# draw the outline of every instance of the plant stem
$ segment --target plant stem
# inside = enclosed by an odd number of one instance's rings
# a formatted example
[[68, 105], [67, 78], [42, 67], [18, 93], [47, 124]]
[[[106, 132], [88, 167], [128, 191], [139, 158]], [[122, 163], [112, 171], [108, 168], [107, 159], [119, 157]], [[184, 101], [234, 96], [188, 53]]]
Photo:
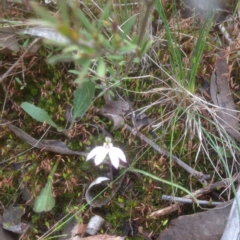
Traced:
[[111, 162], [109, 159], [108, 163], [109, 162], [110, 176], [111, 183], [113, 180], [113, 171]]

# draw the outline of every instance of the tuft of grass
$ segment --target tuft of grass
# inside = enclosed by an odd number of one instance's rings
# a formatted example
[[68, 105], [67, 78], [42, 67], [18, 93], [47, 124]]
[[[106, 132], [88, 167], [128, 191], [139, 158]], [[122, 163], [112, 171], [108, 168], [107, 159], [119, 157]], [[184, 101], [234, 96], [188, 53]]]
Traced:
[[171, 6], [172, 4], [172, 26], [170, 27], [169, 21], [166, 16], [164, 7], [161, 1], [155, 1], [155, 5], [160, 17], [163, 22], [164, 27], [166, 36], [167, 46], [169, 56], [170, 64], [170, 74], [177, 80], [172, 82], [172, 87], [180, 87], [176, 85], [176, 81], [183, 89], [187, 89], [189, 92], [193, 93], [195, 92], [196, 80], [198, 71], [202, 58], [204, 48], [206, 43], [206, 39], [208, 35], [213, 23], [214, 15], [211, 10], [208, 11], [200, 25], [198, 34], [195, 32], [197, 36], [192, 36], [197, 40], [192, 53], [191, 53], [189, 66], [184, 66], [183, 61], [184, 53], [181, 48], [180, 35], [182, 34], [178, 19], [179, 19], [179, 14], [176, 7], [176, 2], [177, 1], [173, 0]]

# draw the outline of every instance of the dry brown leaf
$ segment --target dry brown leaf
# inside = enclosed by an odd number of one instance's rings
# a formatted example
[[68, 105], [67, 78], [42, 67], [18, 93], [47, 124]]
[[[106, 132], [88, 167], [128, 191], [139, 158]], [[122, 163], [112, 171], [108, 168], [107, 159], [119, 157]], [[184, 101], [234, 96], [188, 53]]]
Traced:
[[219, 205], [215, 208], [207, 211], [190, 215], [182, 216], [172, 221], [168, 229], [162, 232], [159, 236], [158, 240], [175, 240], [179, 239], [190, 240], [194, 239], [195, 240], [219, 240], [223, 233], [232, 204], [228, 203], [224, 203]]
[[25, 213], [25, 209], [22, 207], [15, 207], [11, 206], [7, 209], [4, 209], [2, 222], [3, 228], [7, 230], [18, 234], [22, 234], [26, 232], [29, 226], [28, 224], [21, 222], [21, 218], [24, 213]]
[[107, 101], [102, 109], [99, 110], [99, 113], [104, 116], [113, 121], [114, 126], [113, 129], [115, 130], [123, 126], [124, 122], [124, 118], [123, 117], [130, 112], [130, 104], [124, 101]]
[[[108, 184], [110, 180], [109, 178], [105, 177], [98, 177], [90, 184], [86, 191], [85, 196], [87, 203], [92, 207], [100, 207], [104, 206], [110, 201], [113, 196], [107, 196], [109, 195], [104, 196], [100, 195], [102, 196], [97, 197], [100, 192], [104, 189], [105, 189]], [[114, 194], [114, 192], [111, 193]]]
[[118, 115], [124, 116], [129, 113], [130, 109], [130, 106], [128, 102], [122, 101], [107, 101], [104, 106], [101, 110], [102, 112], [107, 113]]
[[16, 37], [16, 35], [13, 31], [12, 28], [1, 28], [0, 35], [0, 53], [7, 55], [12, 53], [12, 52], [16, 53], [18, 52], [20, 48], [19, 47], [18, 41]]
[[145, 113], [141, 113], [141, 114], [136, 115], [134, 119], [135, 123], [135, 126], [139, 131], [142, 127], [147, 126], [153, 123], [154, 121], [154, 119], [153, 118], [149, 118]]
[[113, 130], [117, 130], [118, 129], [124, 125], [124, 118], [122, 116], [114, 114], [111, 114], [107, 113], [106, 115], [105, 113], [105, 117], [106, 117], [111, 120], [113, 121], [114, 127], [113, 125]]
[[218, 120], [221, 125], [226, 131], [228, 133], [237, 140], [240, 140], [240, 135], [238, 131], [239, 120], [237, 115], [236, 108], [230, 89], [229, 84], [229, 76], [228, 72], [227, 61], [224, 55], [224, 51], [219, 52], [219, 57], [217, 57], [214, 70], [211, 77], [211, 86], [210, 90], [211, 92], [211, 96], [213, 103], [224, 109], [217, 109]]
[[[131, 108], [130, 104], [124, 101], [108, 101], [103, 108], [98, 110], [99, 113], [104, 116], [113, 121], [114, 125], [113, 129], [115, 130], [123, 126], [124, 124], [124, 116], [125, 116], [131, 112]], [[148, 117], [145, 113], [140, 113], [142, 114], [136, 114], [135, 118], [134, 116], [135, 127], [138, 129], [139, 129], [150, 124], [155, 120]]]
[[40, 141], [32, 137], [23, 131], [19, 128], [11, 124], [7, 124], [8, 128], [13, 132], [20, 138], [24, 141], [31, 145], [31, 146], [42, 149], [46, 151], [49, 151], [61, 154], [68, 155], [76, 155], [85, 156], [85, 158], [87, 154], [83, 152], [75, 151], [70, 150], [64, 142], [56, 140], [42, 140]]

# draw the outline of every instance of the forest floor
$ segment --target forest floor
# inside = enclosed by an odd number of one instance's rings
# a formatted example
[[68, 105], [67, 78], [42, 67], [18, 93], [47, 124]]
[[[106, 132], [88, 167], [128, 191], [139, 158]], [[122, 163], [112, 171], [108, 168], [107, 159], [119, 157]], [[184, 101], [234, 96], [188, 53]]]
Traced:
[[[190, 220], [179, 216], [194, 214], [204, 214], [217, 205], [225, 203], [234, 198], [239, 178], [239, 106], [240, 102], [239, 57], [240, 44], [239, 1], [220, 1], [219, 5], [212, 6], [213, 1], [151, 1], [69, 1], [59, 1], [57, 5], [52, 1], [11, 1], [3, 0], [0, 9], [1, 22], [0, 31], [0, 122], [0, 192], [1, 214], [0, 239], [90, 239], [166, 239], [167, 229], [173, 229], [171, 239], [183, 239], [187, 237], [180, 232], [188, 232], [193, 240], [199, 234], [194, 226], [204, 219], [203, 215], [194, 215]], [[204, 228], [216, 229], [216, 238], [222, 234], [227, 218], [222, 222], [213, 221], [228, 215], [230, 208], [224, 208], [226, 212], [216, 212], [205, 219], [212, 219], [213, 225], [207, 223]], [[106, 153], [106, 161], [96, 163], [96, 159], [85, 160], [94, 147], [99, 147], [94, 156]], [[181, 219], [174, 226], [170, 224], [173, 219]], [[103, 145], [110, 137], [111, 143]]]

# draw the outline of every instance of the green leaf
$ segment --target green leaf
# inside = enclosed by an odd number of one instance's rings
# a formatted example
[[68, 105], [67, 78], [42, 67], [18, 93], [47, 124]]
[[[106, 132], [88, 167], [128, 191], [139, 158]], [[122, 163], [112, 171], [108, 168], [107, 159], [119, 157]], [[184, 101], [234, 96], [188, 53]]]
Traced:
[[47, 60], [49, 64], [53, 65], [60, 61], [65, 62], [72, 61], [73, 57], [72, 54], [64, 54], [66, 55], [58, 54], [60, 55], [56, 55], [52, 56], [48, 59]]
[[48, 27], [49, 25], [52, 26], [56, 26], [58, 21], [55, 17], [51, 16], [47, 11], [48, 10], [46, 10], [40, 6], [40, 4], [32, 2], [30, 3], [35, 12], [42, 18], [44, 22], [48, 23]]
[[21, 80], [17, 77], [15, 78], [16, 82], [17, 82], [21, 85], [23, 85]]
[[101, 16], [99, 19], [98, 24], [98, 28], [97, 28], [99, 32], [101, 30], [104, 20], [108, 20], [110, 15], [111, 5], [109, 2], [103, 9]]
[[79, 73], [78, 77], [75, 81], [75, 84], [76, 82], [79, 86], [86, 80], [85, 77], [89, 70], [90, 64], [91, 64], [91, 60], [84, 60], [86, 61], [79, 59], [80, 60], [76, 61], [80, 66], [83, 61], [84, 63], [82, 65], [81, 71], [79, 71]]
[[33, 210], [38, 213], [43, 212], [51, 211], [55, 205], [55, 200], [53, 196], [52, 192], [53, 176], [56, 170], [58, 163], [57, 161], [48, 177], [48, 180], [45, 186], [41, 191], [40, 195], [37, 197], [35, 201]]
[[106, 58], [110, 60], [121, 61], [124, 59], [122, 55], [107, 55]]
[[122, 27], [123, 31], [123, 34], [124, 38], [128, 39], [126, 37], [129, 33], [133, 27], [135, 23], [136, 19], [136, 15], [135, 15], [133, 16], [132, 16], [126, 21]]
[[98, 60], [98, 65], [97, 70], [98, 76], [104, 78], [105, 76], [106, 71], [106, 67], [104, 62], [102, 58], [100, 57]]
[[91, 25], [91, 23], [82, 11], [73, 4], [70, 4], [73, 11], [73, 13], [75, 17], [75, 18], [80, 20], [79, 22], [84, 26], [89, 33], [96, 33], [96, 32], [94, 28], [92, 23]]
[[78, 51], [79, 50], [79, 46], [74, 45], [70, 45], [66, 47], [65, 47], [62, 52], [63, 53], [65, 54], [70, 52], [71, 53], [75, 51]]
[[58, 129], [59, 128], [53, 121], [46, 111], [42, 109], [37, 107], [34, 105], [27, 102], [23, 102], [21, 105], [22, 109], [26, 112], [32, 117], [38, 121], [43, 122], [45, 122], [50, 125]]
[[75, 119], [83, 116], [92, 103], [92, 100], [94, 96], [95, 86], [95, 84], [90, 81], [84, 81], [76, 90], [74, 93], [73, 108], [73, 118]]
[[78, 75], [79, 75], [79, 71], [72, 69], [74, 70], [69, 70], [67, 71], [73, 74]]
[[134, 52], [137, 50], [137, 46], [134, 44], [129, 43], [128, 41], [128, 44], [126, 40], [127, 45], [126, 43], [126, 45], [119, 48], [118, 50], [119, 54], [133, 53]]
[[141, 52], [142, 56], [144, 56], [152, 44], [152, 41], [148, 41], [144, 42], [144, 43], [141, 48], [142, 54]]

